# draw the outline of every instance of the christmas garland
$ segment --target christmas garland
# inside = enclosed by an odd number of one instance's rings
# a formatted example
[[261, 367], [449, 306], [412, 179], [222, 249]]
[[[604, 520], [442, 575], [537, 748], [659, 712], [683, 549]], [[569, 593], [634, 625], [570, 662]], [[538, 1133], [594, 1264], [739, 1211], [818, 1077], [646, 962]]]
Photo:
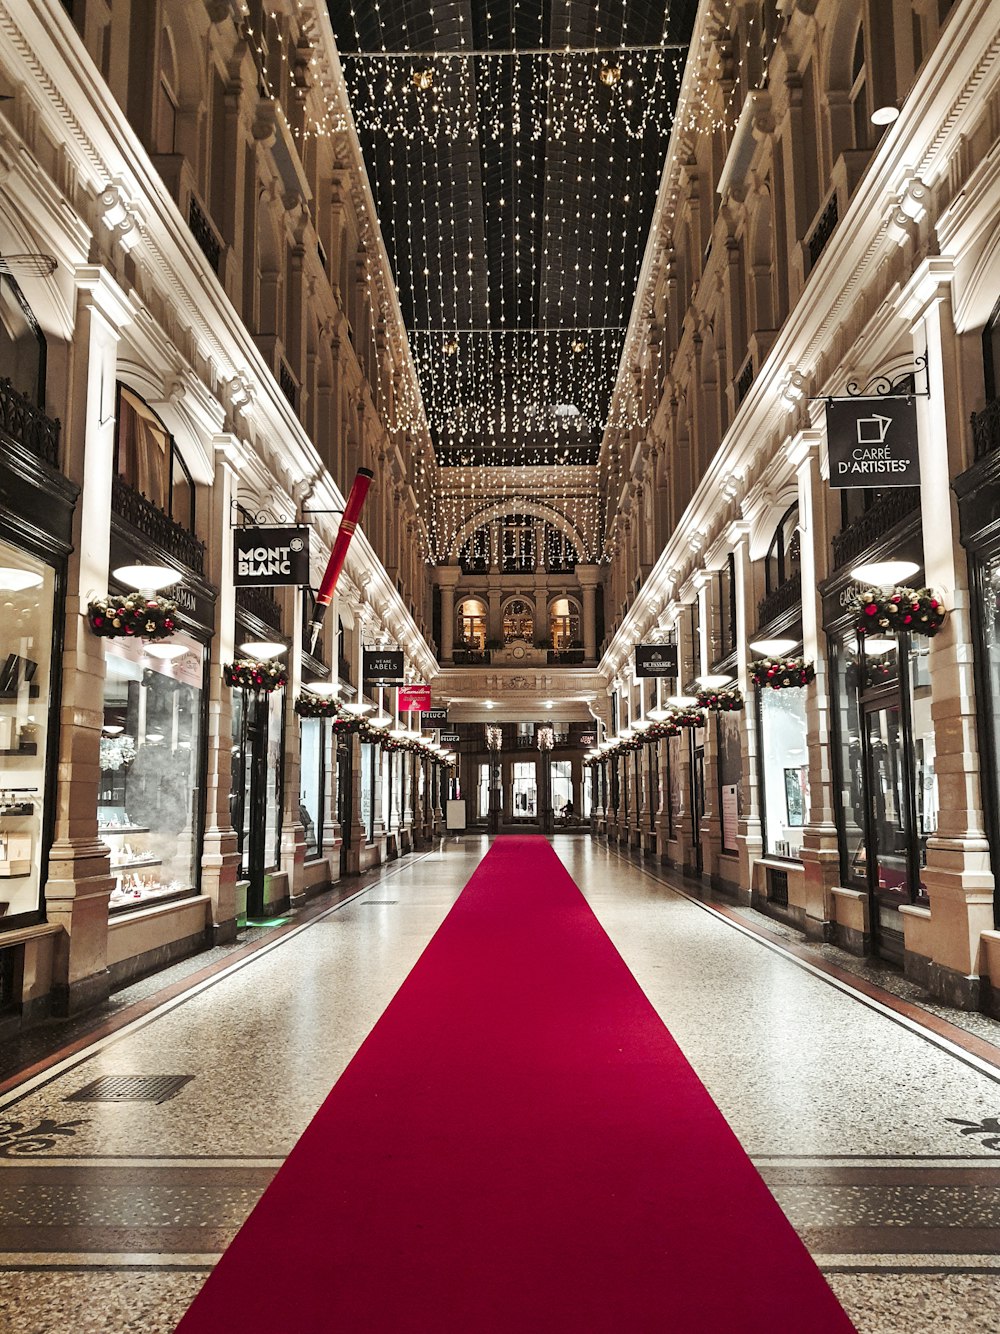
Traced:
[[297, 715], [304, 718], [333, 718], [336, 723], [354, 721], [339, 716], [337, 700], [331, 696], [315, 694], [305, 689], [296, 699], [294, 705], [294, 710]]
[[697, 708], [677, 709], [671, 720], [677, 728], [693, 728], [703, 726], [705, 722], [704, 712]]
[[287, 667], [277, 660], [260, 661], [248, 658], [242, 658], [224, 666], [224, 682], [228, 686], [249, 691], [269, 693], [288, 684]]
[[792, 659], [765, 659], [753, 663], [750, 668], [750, 675], [753, 685], [758, 688], [782, 689], [803, 687], [812, 681], [815, 675], [813, 664], [801, 658]]
[[146, 596], [140, 592], [132, 592], [121, 598], [114, 598], [110, 595], [93, 599], [88, 603], [87, 616], [91, 632], [100, 637], [133, 637], [151, 640], [161, 640], [171, 637], [178, 628], [176, 618], [177, 604], [169, 599]]
[[906, 631], [931, 637], [940, 630], [946, 615], [944, 607], [928, 588], [916, 590], [905, 587], [896, 587], [889, 589], [865, 589], [856, 594], [850, 603], [850, 611], [855, 620], [855, 629], [860, 634]]
[[741, 711], [744, 707], [744, 697], [737, 686], [731, 686], [720, 690], [702, 689], [698, 691], [697, 696], [698, 707], [702, 709], [720, 712], [727, 711]]
[[670, 719], [657, 722], [653, 722], [643, 735], [644, 741], [649, 742], [655, 742], [661, 739], [679, 735], [681, 729]]

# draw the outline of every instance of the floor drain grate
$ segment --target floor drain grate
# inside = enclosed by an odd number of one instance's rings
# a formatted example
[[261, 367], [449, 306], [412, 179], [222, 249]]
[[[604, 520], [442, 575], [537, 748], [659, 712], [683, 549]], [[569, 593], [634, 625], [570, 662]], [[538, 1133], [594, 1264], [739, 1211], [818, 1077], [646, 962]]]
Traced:
[[398, 901], [394, 900], [367, 900], [363, 902], [363, 906], [389, 906], [398, 904]]
[[145, 1102], [162, 1103], [176, 1096], [194, 1076], [190, 1075], [126, 1076], [113, 1075], [100, 1077], [65, 1098], [66, 1101], [96, 1102]]

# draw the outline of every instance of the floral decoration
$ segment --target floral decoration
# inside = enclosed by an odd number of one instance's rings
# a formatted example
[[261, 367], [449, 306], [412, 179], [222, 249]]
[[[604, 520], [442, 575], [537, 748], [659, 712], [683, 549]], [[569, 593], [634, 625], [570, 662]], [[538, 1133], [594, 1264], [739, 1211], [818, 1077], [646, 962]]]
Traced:
[[649, 728], [643, 733], [643, 739], [648, 742], [679, 735], [681, 730], [671, 718], [651, 723]]
[[224, 681], [228, 686], [249, 691], [268, 693], [288, 685], [288, 675], [286, 665], [274, 659], [262, 661], [248, 658], [242, 658], [224, 666]]
[[731, 686], [718, 690], [700, 689], [697, 694], [698, 708], [713, 711], [741, 711], [744, 707], [744, 700], [741, 690], [736, 686]]
[[855, 620], [855, 628], [859, 634], [906, 631], [931, 637], [942, 628], [946, 613], [941, 601], [927, 587], [916, 590], [906, 587], [895, 587], [883, 589], [865, 589], [856, 594], [849, 607]]
[[804, 687], [815, 678], [815, 670], [813, 664], [800, 658], [788, 659], [764, 659], [754, 662], [750, 668], [751, 680], [755, 687], [775, 689]]
[[109, 595], [91, 600], [88, 605], [87, 615], [90, 628], [98, 637], [130, 637], [151, 640], [162, 640], [171, 637], [177, 630], [177, 603], [165, 598], [149, 597], [140, 592], [132, 592], [120, 598]]
[[340, 723], [346, 724], [357, 721], [340, 715], [338, 711], [338, 702], [331, 696], [316, 694], [308, 690], [303, 690], [294, 702], [294, 710], [297, 715], [304, 718], [334, 718], [335, 724]]
[[136, 740], [129, 733], [116, 736], [102, 736], [100, 740], [100, 752], [99, 765], [102, 770], [109, 771], [124, 768], [128, 768], [135, 759], [137, 754]]
[[703, 726], [705, 721], [705, 717], [701, 709], [692, 707], [692, 708], [677, 709], [672, 715], [671, 720], [677, 728], [693, 728]]

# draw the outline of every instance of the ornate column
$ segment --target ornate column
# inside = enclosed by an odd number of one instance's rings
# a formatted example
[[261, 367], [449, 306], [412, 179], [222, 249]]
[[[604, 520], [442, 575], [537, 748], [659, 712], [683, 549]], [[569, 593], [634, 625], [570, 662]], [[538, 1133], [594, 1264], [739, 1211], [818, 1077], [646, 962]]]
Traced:
[[[960, 540], [956, 499], [949, 480], [969, 466], [968, 435], [962, 392], [961, 342], [954, 328], [950, 262], [933, 257], [923, 262], [902, 294], [901, 311], [914, 327], [914, 346], [926, 348], [929, 397], [917, 399], [925, 580], [943, 599], [950, 612], [942, 629], [929, 643], [929, 669], [933, 695], [932, 711], [939, 806], [938, 829], [927, 841], [927, 862], [921, 876], [930, 898], [930, 923], [920, 920], [927, 910], [903, 907], [907, 971], [918, 977], [923, 974], [932, 992], [948, 1003], [973, 1009], [979, 1005], [981, 932], [994, 926], [994, 886], [982, 809], [968, 565]], [[924, 964], [928, 947], [934, 952], [931, 964]]]
[[740, 899], [750, 903], [753, 868], [762, 853], [762, 835], [758, 786], [758, 743], [755, 693], [750, 684], [748, 662], [749, 655], [748, 638], [755, 624], [756, 610], [749, 546], [750, 523], [745, 520], [739, 520], [730, 525], [728, 536], [734, 555], [737, 656], [737, 681], [745, 700], [744, 718], [745, 725], [742, 731], [741, 778], [739, 807]]
[[85, 614], [90, 595], [107, 590], [114, 444], [114, 401], [119, 333], [133, 314], [123, 293], [104, 270], [95, 266], [79, 274], [76, 326], [70, 351], [69, 412], [64, 434], [65, 472], [81, 489], [73, 519], [74, 549], [68, 559], [59, 741], [59, 782], [45, 896], [47, 921], [61, 927], [54, 963], [53, 996], [58, 1012], [69, 1014], [107, 998], [110, 988], [107, 961], [108, 904], [114, 884], [107, 846], [98, 835], [97, 809], [105, 663], [102, 640], [89, 632]]
[[833, 917], [832, 888], [840, 879], [838, 838], [833, 805], [834, 795], [829, 670], [822, 627], [822, 602], [817, 585], [827, 577], [830, 547], [826, 508], [826, 483], [820, 474], [818, 456], [820, 432], [805, 431], [790, 444], [789, 452], [797, 466], [799, 497], [800, 560], [802, 596], [803, 657], [815, 665], [816, 679], [806, 695], [809, 802], [801, 852], [805, 889], [805, 932], [813, 938], [823, 938]]
[[595, 662], [597, 657], [596, 632], [596, 591], [599, 580], [599, 566], [592, 564], [577, 564], [575, 571], [576, 576], [581, 588], [583, 625], [584, 659], [587, 663]]
[[218, 434], [213, 441], [215, 452], [215, 480], [209, 497], [211, 504], [206, 546], [207, 577], [218, 589], [208, 675], [206, 812], [202, 859], [202, 890], [210, 900], [214, 943], [232, 940], [237, 934], [237, 908], [236, 885], [239, 875], [239, 857], [236, 833], [231, 824], [232, 690], [223, 682], [223, 665], [235, 657], [235, 590], [232, 579], [233, 557], [232, 503], [237, 492], [238, 476], [244, 462], [243, 445], [234, 434]]
[[461, 567], [456, 563], [450, 563], [437, 569], [437, 578], [441, 593], [441, 663], [453, 663], [455, 590], [461, 576]]

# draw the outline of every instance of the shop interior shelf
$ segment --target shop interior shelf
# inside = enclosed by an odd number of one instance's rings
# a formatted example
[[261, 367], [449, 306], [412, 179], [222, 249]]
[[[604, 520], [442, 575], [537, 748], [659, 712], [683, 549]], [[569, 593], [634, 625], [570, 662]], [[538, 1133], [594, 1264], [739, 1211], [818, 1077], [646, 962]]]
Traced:
[[33, 806], [29, 803], [25, 803], [17, 806], [10, 806], [0, 812], [0, 818], [9, 818], [29, 816], [33, 814]]
[[131, 899], [118, 903], [111, 903], [109, 907], [109, 914], [114, 915], [126, 912], [135, 911], [169, 902], [177, 901], [190, 896], [193, 891], [189, 888], [184, 888], [179, 890], [165, 891], [159, 894], [152, 894], [140, 899]]
[[162, 859], [155, 858], [145, 859], [140, 858], [124, 862], [112, 864], [111, 869], [115, 874], [124, 871], [149, 867], [154, 867], [162, 865]]
[[14, 748], [0, 750], [0, 756], [8, 757], [13, 756], [33, 756], [37, 755], [38, 749], [37, 743], [32, 742], [30, 743], [24, 743], [18, 747]]
[[[21, 694], [21, 689], [16, 690], [5, 690], [0, 693], [0, 700], [17, 700]], [[39, 697], [40, 689], [39, 685], [30, 685], [28, 689], [28, 698], [35, 699]]]
[[104, 826], [99, 824], [98, 831], [101, 835], [105, 835], [109, 834], [114, 835], [149, 832], [150, 826], [134, 825], [110, 826]]

